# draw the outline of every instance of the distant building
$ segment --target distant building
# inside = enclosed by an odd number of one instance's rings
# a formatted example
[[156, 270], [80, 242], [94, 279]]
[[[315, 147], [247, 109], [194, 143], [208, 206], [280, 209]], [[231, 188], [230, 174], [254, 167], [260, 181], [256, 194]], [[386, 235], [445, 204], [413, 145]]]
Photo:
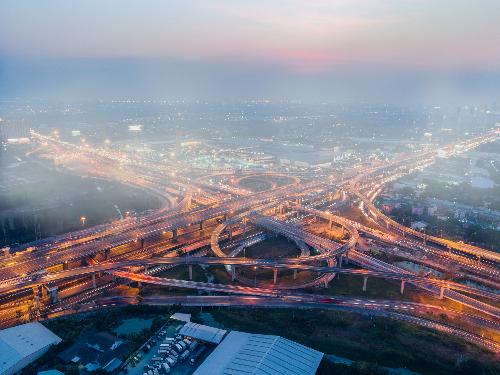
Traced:
[[307, 168], [311, 165], [309, 163], [301, 161], [295, 161], [294, 164], [295, 166], [303, 168]]
[[88, 372], [92, 372], [101, 369], [111, 372], [121, 365], [122, 362], [131, 351], [130, 343], [121, 340], [115, 336], [102, 332], [90, 332], [83, 335], [71, 346], [57, 356], [65, 363], [81, 364]]
[[422, 221], [411, 222], [411, 228], [415, 230], [424, 230], [428, 225], [428, 224]]
[[315, 374], [323, 357], [323, 353], [279, 336], [254, 334], [236, 331], [232, 331], [226, 337], [198, 368], [193, 375], [218, 374], [292, 374], [311, 375]]
[[423, 215], [424, 211], [424, 208], [422, 207], [416, 206], [412, 206], [411, 213], [414, 215]]
[[381, 206], [384, 211], [385, 212], [389, 213], [393, 211], [394, 210], [394, 206], [390, 204], [382, 204], [382, 206]]
[[435, 216], [438, 208], [436, 207], [438, 206], [434, 205], [432, 206], [431, 206], [427, 208], [427, 212], [429, 216]]
[[38, 322], [33, 322], [5, 329], [0, 331], [0, 374], [6, 375], [15, 374], [47, 352], [52, 345], [56, 345], [62, 341], [59, 337]]

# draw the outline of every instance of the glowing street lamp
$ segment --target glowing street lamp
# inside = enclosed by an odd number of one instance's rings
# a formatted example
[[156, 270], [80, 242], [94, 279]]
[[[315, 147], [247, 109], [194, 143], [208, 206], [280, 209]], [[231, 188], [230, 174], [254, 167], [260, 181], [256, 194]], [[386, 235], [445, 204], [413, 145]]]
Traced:
[[80, 217], [80, 221], [82, 226], [86, 225], [85, 224], [86, 218], [87, 217], [84, 216]]

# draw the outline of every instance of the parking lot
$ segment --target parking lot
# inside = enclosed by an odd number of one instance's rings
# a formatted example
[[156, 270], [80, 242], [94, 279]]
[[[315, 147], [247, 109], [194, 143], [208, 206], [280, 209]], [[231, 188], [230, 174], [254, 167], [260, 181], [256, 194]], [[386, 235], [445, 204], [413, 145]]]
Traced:
[[[158, 374], [187, 375], [192, 374], [203, 361], [213, 348], [195, 340], [190, 340], [177, 334], [177, 330], [184, 324], [178, 322], [165, 325], [156, 333], [156, 335], [148, 340], [139, 351], [132, 355], [132, 359], [126, 368], [126, 373], [132, 375], [154, 375]], [[194, 353], [200, 350], [200, 346], [206, 348], [193, 365], [190, 363]], [[181, 340], [186, 349], [180, 350], [175, 349], [176, 344], [180, 345]], [[165, 370], [162, 363], [166, 363], [169, 367], [169, 370]], [[191, 343], [191, 350], [189, 346], [187, 343]], [[171, 359], [169, 364], [167, 357]], [[175, 364], [171, 365], [173, 359]]]

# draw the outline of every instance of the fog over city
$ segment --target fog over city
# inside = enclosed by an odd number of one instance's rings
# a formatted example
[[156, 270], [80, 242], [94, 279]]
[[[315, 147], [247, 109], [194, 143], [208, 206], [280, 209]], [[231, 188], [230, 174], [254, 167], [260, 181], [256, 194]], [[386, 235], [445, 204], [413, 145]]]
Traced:
[[0, 375], [70, 375], [357, 374], [500, 374], [500, 59], [500, 2], [493, 0], [239, 0], [72, 0], [5, 0], [0, 3]]

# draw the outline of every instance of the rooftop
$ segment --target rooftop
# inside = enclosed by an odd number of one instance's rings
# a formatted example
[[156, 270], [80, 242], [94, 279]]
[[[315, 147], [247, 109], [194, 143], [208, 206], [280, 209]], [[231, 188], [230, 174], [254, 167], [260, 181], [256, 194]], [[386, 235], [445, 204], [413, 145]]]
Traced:
[[51, 345], [57, 344], [62, 341], [59, 337], [46, 328], [41, 323], [33, 322], [5, 329], [0, 331], [0, 374], [9, 373], [10, 369], [23, 359], [36, 353]]
[[208, 326], [190, 322], [187, 322], [182, 328], [179, 333], [185, 336], [189, 336], [200, 340], [217, 344], [220, 343], [227, 331], [220, 329]]
[[236, 331], [231, 331], [222, 342], [207, 358], [194, 373], [194, 375], [213, 374], [222, 374], [226, 375], [239, 374], [273, 375], [284, 374], [311, 375], [315, 374], [322, 359], [323, 353], [279, 336], [255, 334]]

